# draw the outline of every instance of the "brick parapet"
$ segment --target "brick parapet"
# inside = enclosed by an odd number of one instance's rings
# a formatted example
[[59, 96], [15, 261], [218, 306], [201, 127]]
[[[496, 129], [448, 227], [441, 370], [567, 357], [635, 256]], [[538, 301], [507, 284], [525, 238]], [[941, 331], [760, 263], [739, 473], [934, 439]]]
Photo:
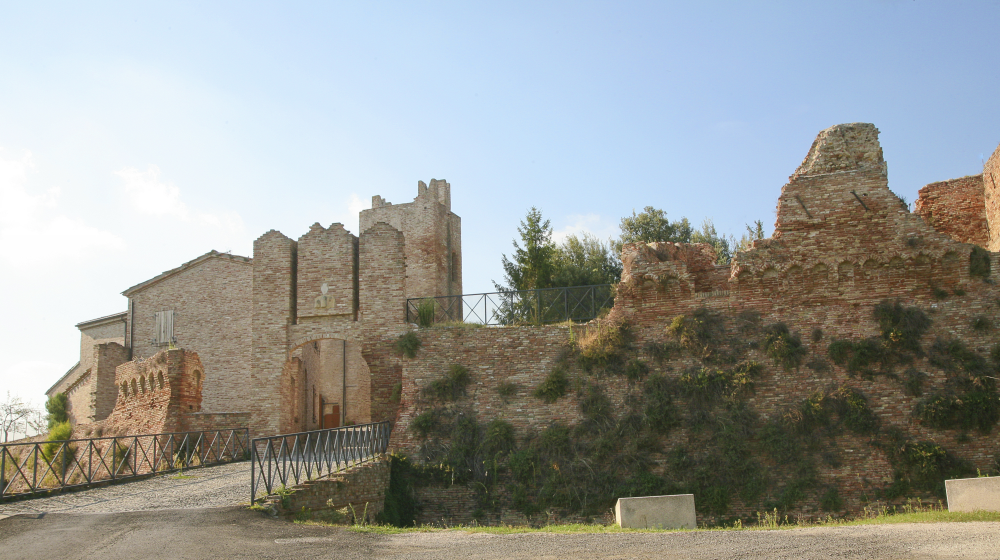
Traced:
[[984, 164], [983, 176], [986, 215], [989, 231], [989, 242], [988, 249], [995, 252], [1000, 251], [1000, 181], [1000, 145]]
[[947, 235], [959, 242], [974, 244], [984, 248], [989, 247], [989, 228], [986, 212], [986, 201], [982, 174], [928, 184], [920, 190], [914, 205], [914, 212], [923, 218], [926, 223], [938, 231]]

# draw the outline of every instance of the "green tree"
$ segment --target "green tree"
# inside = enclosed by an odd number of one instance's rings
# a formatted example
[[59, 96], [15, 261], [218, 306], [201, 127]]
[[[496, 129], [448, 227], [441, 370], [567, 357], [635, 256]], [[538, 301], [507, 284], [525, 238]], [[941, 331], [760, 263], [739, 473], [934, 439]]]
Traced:
[[712, 220], [706, 217], [700, 229], [693, 232], [691, 238], [691, 243], [706, 243], [712, 246], [715, 252], [716, 258], [716, 264], [723, 265], [728, 265], [733, 255], [732, 248], [735, 244], [735, 240], [731, 235], [728, 239], [725, 235], [719, 236]]
[[69, 421], [68, 410], [68, 397], [63, 393], [56, 393], [47, 400], [45, 407], [48, 414], [48, 425], [50, 429], [58, 425]]
[[543, 218], [541, 212], [533, 206], [519, 225], [518, 231], [523, 247], [515, 239], [513, 242], [515, 250], [510, 260], [505, 253], [502, 257], [505, 286], [493, 281], [497, 291], [538, 289], [552, 287], [552, 280], [556, 247], [552, 240], [552, 231], [549, 220]]
[[740, 240], [734, 244], [732, 252], [734, 256], [738, 252], [749, 250], [752, 246], [753, 241], [764, 239], [763, 222], [760, 220], [756, 220], [753, 227], [746, 225], [746, 233], [742, 235]]
[[668, 220], [664, 211], [647, 205], [642, 212], [637, 215], [633, 209], [632, 216], [622, 217], [620, 225], [621, 232], [620, 243], [657, 242], [671, 242], [690, 243], [693, 231], [688, 219], [682, 217], [680, 221], [672, 222]]
[[554, 258], [554, 273], [552, 283], [553, 287], [563, 287], [619, 283], [622, 271], [620, 256], [614, 253], [612, 242], [604, 242], [590, 233], [584, 233], [579, 237], [572, 235], [568, 236], [565, 241], [557, 246]]

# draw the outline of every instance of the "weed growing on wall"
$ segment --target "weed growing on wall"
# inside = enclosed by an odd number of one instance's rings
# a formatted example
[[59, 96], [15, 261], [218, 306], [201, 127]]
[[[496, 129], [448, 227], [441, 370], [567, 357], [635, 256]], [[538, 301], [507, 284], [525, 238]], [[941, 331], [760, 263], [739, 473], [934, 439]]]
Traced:
[[601, 322], [594, 327], [589, 328], [577, 338], [576, 349], [579, 365], [587, 372], [596, 372], [607, 371], [616, 372], [622, 368], [625, 361], [625, 353], [631, 348], [632, 336], [628, 322], [608, 323]]
[[533, 396], [540, 399], [549, 404], [553, 403], [566, 394], [569, 384], [569, 379], [566, 372], [567, 367], [563, 364], [557, 364], [550, 372], [545, 379], [532, 393]]
[[471, 380], [471, 378], [467, 368], [459, 364], [452, 364], [443, 379], [436, 379], [424, 387], [423, 391], [426, 396], [434, 400], [441, 401], [452, 402], [465, 395], [465, 391]]
[[987, 250], [977, 246], [974, 246], [970, 254], [970, 258], [969, 272], [971, 277], [975, 278], [986, 279], [990, 276], [991, 270], [990, 254]]
[[417, 308], [417, 321], [419, 326], [425, 328], [433, 325], [435, 318], [435, 300], [432, 298], [425, 298], [420, 301]]
[[807, 350], [802, 344], [799, 336], [791, 333], [785, 323], [778, 323], [765, 328], [764, 345], [766, 354], [778, 365], [787, 371], [798, 368], [802, 362]]
[[408, 358], [414, 358], [421, 344], [419, 337], [413, 331], [409, 331], [398, 337], [395, 344], [395, 347], [398, 353]]

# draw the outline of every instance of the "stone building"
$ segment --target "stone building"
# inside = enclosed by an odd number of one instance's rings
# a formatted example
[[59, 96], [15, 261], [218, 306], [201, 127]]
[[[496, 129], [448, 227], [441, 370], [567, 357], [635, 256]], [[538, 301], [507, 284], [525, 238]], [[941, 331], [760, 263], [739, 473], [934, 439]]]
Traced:
[[[195, 424], [163, 421], [159, 385], [134, 372], [155, 356], [158, 361], [180, 347], [186, 360], [199, 360], [198, 410], [184, 411], [233, 419], [226, 414], [249, 413], [254, 433], [304, 430], [390, 418], [389, 397], [402, 369], [384, 342], [405, 331], [405, 298], [461, 294], [461, 220], [451, 212], [450, 184], [432, 179], [429, 186], [420, 180], [414, 202], [394, 205], [375, 195], [372, 207], [360, 213], [361, 234], [355, 237], [338, 222], [326, 228], [317, 223], [296, 241], [272, 230], [255, 241], [253, 259], [212, 251], [124, 291], [128, 311], [78, 324], [81, 332], [81, 360], [46, 393], [67, 393], [72, 422], [120, 431], [175, 428]], [[137, 413], [145, 407], [150, 410], [150, 418]], [[140, 381], [123, 383], [116, 376]], [[379, 364], [373, 376], [370, 363]]]

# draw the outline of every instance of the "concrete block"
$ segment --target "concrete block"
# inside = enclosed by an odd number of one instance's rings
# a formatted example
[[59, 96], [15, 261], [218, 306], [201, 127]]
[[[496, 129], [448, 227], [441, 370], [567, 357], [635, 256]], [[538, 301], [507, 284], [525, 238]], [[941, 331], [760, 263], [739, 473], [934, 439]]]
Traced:
[[675, 529], [681, 528], [696, 529], [696, 521], [695, 504], [693, 494], [673, 495], [625, 498], [619, 498], [615, 507], [616, 524], [624, 528], [652, 528]]
[[961, 512], [984, 511], [1000, 512], [1000, 477], [983, 477], [979, 478], [945, 480], [948, 508], [949, 512]]

